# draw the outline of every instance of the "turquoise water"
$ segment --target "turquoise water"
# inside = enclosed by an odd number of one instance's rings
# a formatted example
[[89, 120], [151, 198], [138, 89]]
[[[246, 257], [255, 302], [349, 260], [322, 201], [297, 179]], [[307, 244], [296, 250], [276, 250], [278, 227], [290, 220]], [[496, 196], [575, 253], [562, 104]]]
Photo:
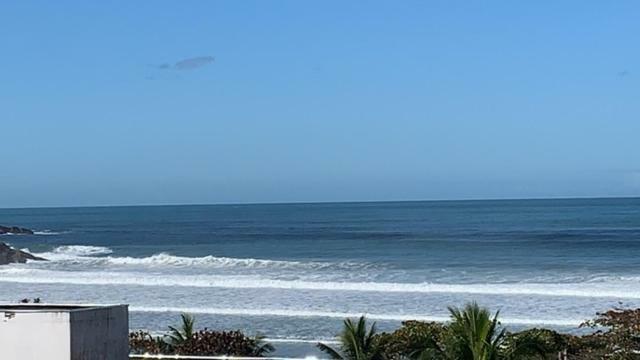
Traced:
[[40, 297], [49, 302], [130, 303], [132, 327], [160, 331], [175, 320], [181, 310], [196, 313], [200, 325], [212, 328], [237, 328], [276, 339], [281, 355], [305, 355], [313, 351], [309, 342], [331, 338], [339, 328], [341, 318], [366, 313], [384, 329], [391, 329], [404, 319], [446, 319], [448, 305], [460, 305], [469, 299], [502, 311], [504, 324], [512, 327], [549, 326], [570, 330], [596, 312], [622, 303], [640, 307], [640, 199], [583, 199], [579, 200], [531, 200], [304, 204], [22, 209], [0, 209], [0, 224], [29, 227], [38, 231], [34, 236], [3, 236], [0, 240], [45, 256], [50, 262], [0, 267], [0, 301], [14, 301], [26, 297]]

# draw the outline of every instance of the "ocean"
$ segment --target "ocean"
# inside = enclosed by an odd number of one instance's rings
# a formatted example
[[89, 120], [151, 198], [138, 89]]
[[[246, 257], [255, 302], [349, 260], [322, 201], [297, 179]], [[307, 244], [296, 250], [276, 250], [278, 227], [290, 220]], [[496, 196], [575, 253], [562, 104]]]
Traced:
[[471, 300], [501, 312], [502, 324], [513, 329], [544, 326], [574, 332], [579, 324], [596, 313], [617, 306], [640, 307], [640, 199], [606, 199], [457, 201], [224, 205], [0, 209], [0, 224], [27, 227], [38, 231], [34, 236], [3, 235], [0, 240], [44, 257], [52, 261], [0, 266], [0, 302], [9, 302], [38, 297], [50, 303], [129, 303], [131, 328], [159, 332], [178, 322], [181, 311], [195, 314], [197, 326], [213, 329], [239, 329], [251, 334], [260, 333], [273, 341], [280, 356], [302, 356], [315, 354], [314, 342], [331, 340], [341, 328], [342, 318], [365, 314], [383, 330], [392, 330], [408, 319], [444, 321], [448, 316], [447, 306], [460, 306]]

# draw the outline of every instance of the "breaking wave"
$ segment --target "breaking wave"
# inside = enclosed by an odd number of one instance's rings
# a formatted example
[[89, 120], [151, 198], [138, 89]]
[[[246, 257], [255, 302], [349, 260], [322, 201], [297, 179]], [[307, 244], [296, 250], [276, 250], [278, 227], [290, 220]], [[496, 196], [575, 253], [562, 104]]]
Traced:
[[34, 235], [46, 235], [44, 236], [51, 235], [59, 235], [67, 233], [68, 232], [58, 232], [50, 230], [43, 230], [41, 231], [34, 231]]
[[166, 253], [161, 253], [145, 257], [126, 257], [98, 256], [113, 254], [112, 250], [107, 247], [75, 245], [58, 247], [49, 252], [34, 254], [46, 259], [59, 262], [70, 261], [76, 263], [85, 263], [89, 265], [104, 265], [161, 267], [165, 266], [176, 267], [245, 268], [308, 269], [312, 270], [333, 269], [366, 269], [376, 267], [373, 263], [339, 262], [341, 263], [323, 262], [308, 262], [242, 258], [220, 257], [215, 256], [191, 257], [177, 256]]
[[106, 247], [97, 246], [75, 245], [70, 245], [66, 246], [61, 246], [54, 249], [50, 252], [41, 253], [37, 254], [37, 255], [45, 258], [52, 261], [61, 261], [61, 260], [79, 257], [88, 257], [92, 256], [101, 255], [111, 254], [112, 250]]

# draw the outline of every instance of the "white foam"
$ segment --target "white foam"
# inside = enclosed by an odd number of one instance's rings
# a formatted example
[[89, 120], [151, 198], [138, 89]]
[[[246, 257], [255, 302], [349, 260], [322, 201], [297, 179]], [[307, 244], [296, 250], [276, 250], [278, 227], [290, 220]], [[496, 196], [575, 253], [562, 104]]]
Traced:
[[[169, 312], [199, 314], [226, 315], [239, 316], [264, 316], [287, 317], [310, 317], [333, 318], [356, 318], [363, 315], [372, 320], [395, 321], [406, 321], [410, 320], [440, 322], [446, 322], [450, 320], [450, 316], [433, 316], [421, 314], [385, 314], [341, 312], [306, 310], [272, 309], [246, 309], [224, 308], [179, 307], [141, 307], [133, 306], [128, 309], [134, 312], [149, 312], [160, 313]], [[585, 319], [566, 319], [562, 320], [550, 319], [506, 318], [501, 317], [500, 322], [504, 324], [525, 325], [533, 325], [572, 326], [579, 326]]]
[[176, 256], [165, 253], [162, 253], [143, 258], [125, 257], [108, 257], [101, 260], [107, 263], [114, 265], [135, 265], [158, 266], [193, 267], [193, 266], [222, 268], [231, 267], [262, 268], [313, 268], [317, 269], [329, 267], [335, 264], [316, 262], [308, 262], [308, 263], [293, 261], [265, 260], [261, 259], [243, 258], [218, 257], [214, 256], [194, 257], [188, 257]]
[[50, 252], [35, 254], [46, 259], [59, 262], [70, 261], [77, 263], [85, 263], [89, 265], [100, 265], [161, 267], [165, 266], [176, 267], [195, 267], [228, 268], [234, 267], [243, 268], [279, 268], [304, 269], [319, 270], [332, 268], [345, 269], [366, 269], [375, 265], [368, 263], [355, 263], [343, 262], [339, 263], [321, 262], [308, 262], [242, 258], [220, 257], [215, 256], [189, 257], [177, 256], [165, 253], [161, 253], [146, 257], [122, 257], [104, 256], [96, 257], [96, 255], [104, 255], [111, 254], [112, 250], [105, 247], [76, 245], [58, 247]]
[[49, 252], [33, 254], [42, 257], [51, 261], [61, 261], [86, 257], [90, 257], [98, 255], [112, 254], [112, 250], [106, 247], [82, 245], [68, 245], [58, 247]]
[[43, 230], [41, 231], [34, 231], [34, 235], [42, 235], [46, 236], [51, 235], [59, 235], [65, 233], [63, 232], [57, 232], [49, 230]]
[[155, 274], [135, 272], [57, 271], [36, 269], [25, 267], [8, 267], [0, 270], [0, 282], [94, 285], [120, 285], [143, 286], [254, 289], [308, 290], [327, 291], [379, 292], [384, 293], [438, 293], [461, 294], [506, 295], [527, 295], [565, 297], [640, 299], [640, 281], [619, 281], [607, 283], [571, 283], [561, 284], [531, 283], [495, 283], [461, 284], [415, 283], [362, 282], [283, 280], [254, 276], [183, 275], [163, 274]]

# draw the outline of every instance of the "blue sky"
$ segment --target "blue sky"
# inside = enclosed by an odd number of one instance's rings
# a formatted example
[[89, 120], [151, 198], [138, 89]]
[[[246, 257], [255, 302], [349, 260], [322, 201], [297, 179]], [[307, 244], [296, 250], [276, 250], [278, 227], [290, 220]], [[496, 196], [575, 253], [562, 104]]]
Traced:
[[302, 1], [17, 1], [0, 3], [0, 122], [2, 162], [0, 173], [0, 207], [192, 203], [508, 198], [577, 196], [640, 196], [640, 1], [560, 1], [388, 1], [384, 2]]

